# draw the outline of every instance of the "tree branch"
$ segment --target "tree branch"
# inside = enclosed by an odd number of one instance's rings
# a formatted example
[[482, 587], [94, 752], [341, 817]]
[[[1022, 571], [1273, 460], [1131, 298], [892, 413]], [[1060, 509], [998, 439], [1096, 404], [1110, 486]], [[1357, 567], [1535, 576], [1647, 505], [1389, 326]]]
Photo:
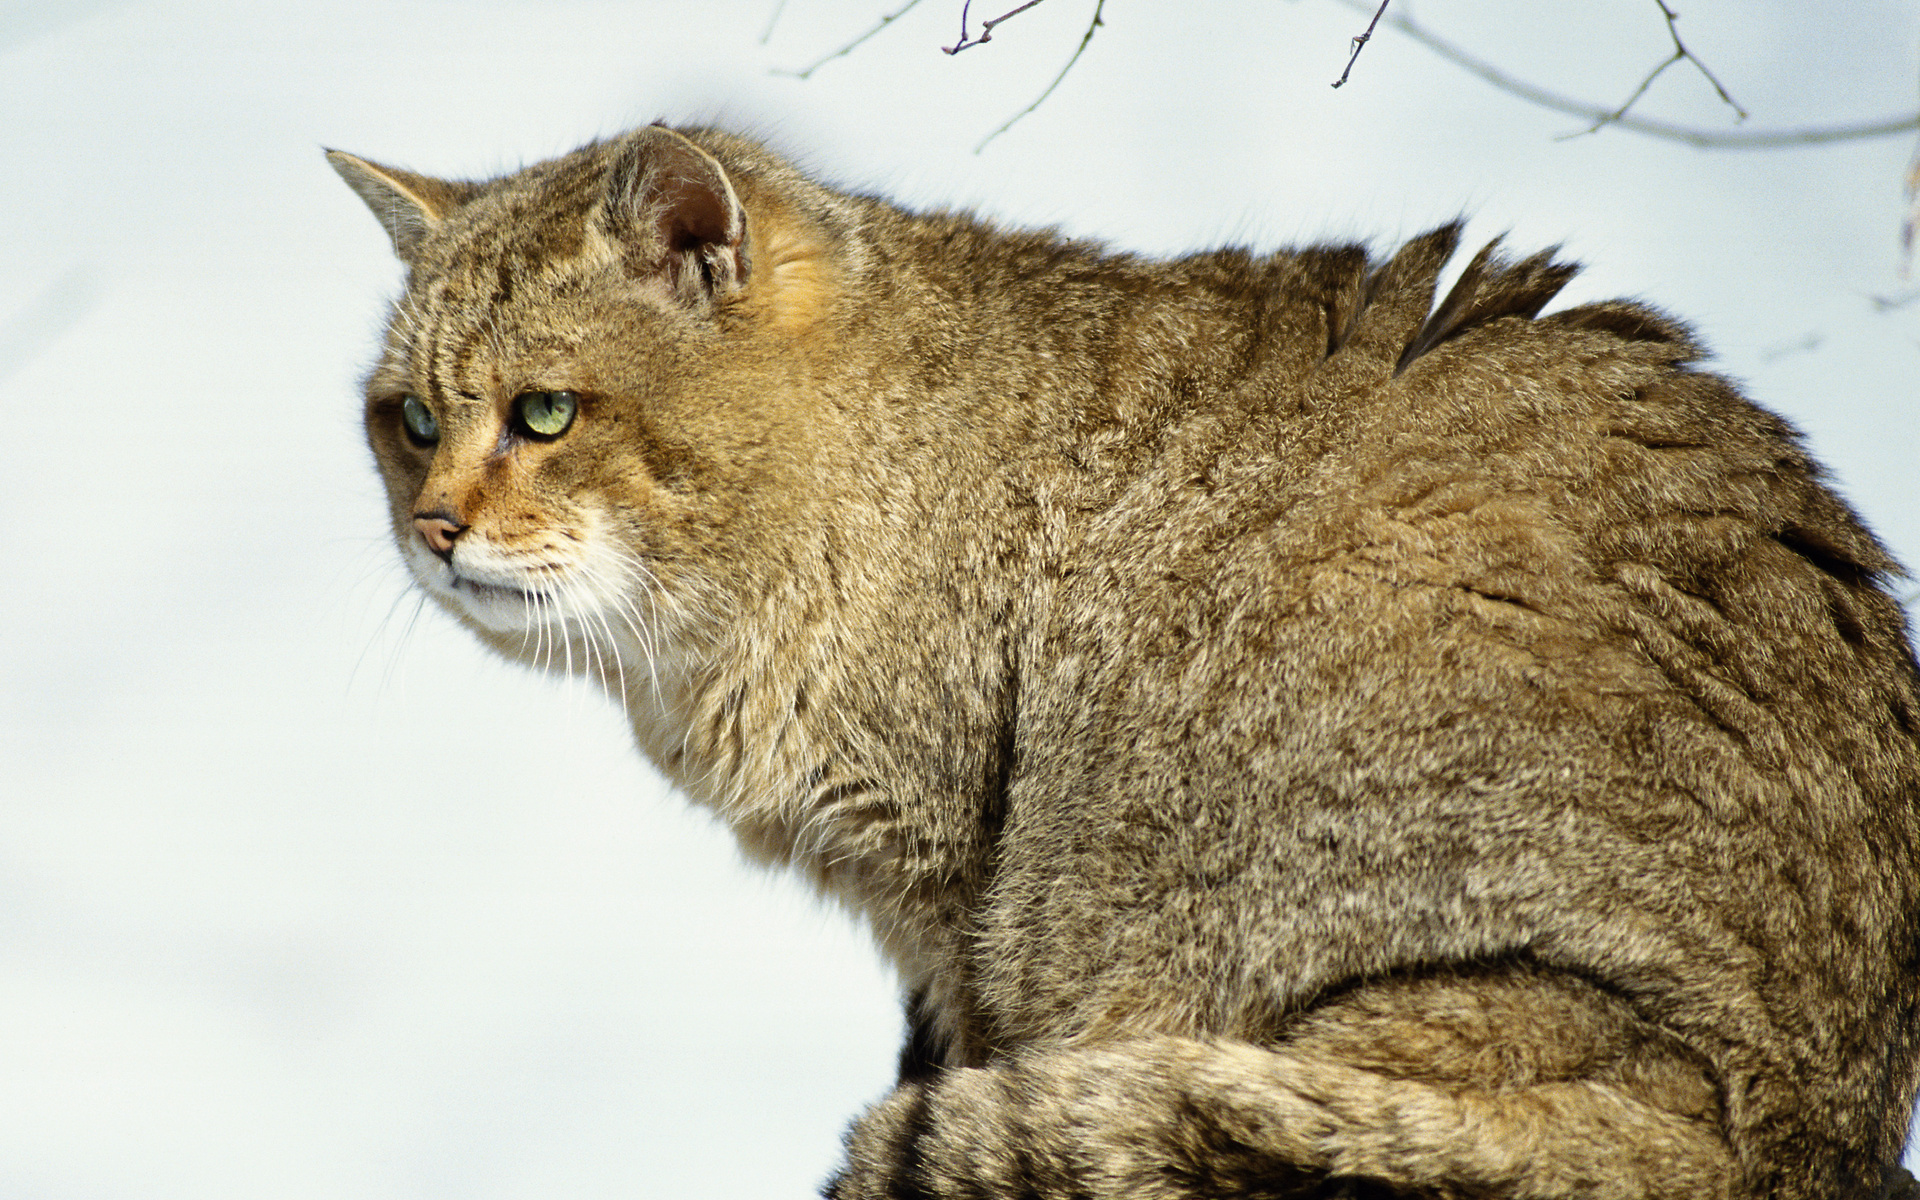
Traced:
[[1030, 0], [996, 18], [984, 21], [981, 28], [981, 35], [976, 39], [969, 39], [967, 32], [970, 0], [966, 0], [963, 4], [960, 40], [952, 47], [943, 47], [943, 51], [949, 55], [957, 54], [961, 51], [990, 41], [994, 27], [1010, 18], [1039, 4], [1043, 0]]
[[769, 41], [786, 5], [786, 0], [776, 0], [773, 11], [758, 42], [762, 45], [766, 45]]
[[1908, 206], [1908, 211], [1902, 225], [1901, 235], [1902, 255], [1901, 273], [1903, 278], [1910, 272], [1917, 238], [1920, 234], [1920, 148], [1917, 148], [1904, 181]]
[[[1445, 59], [1498, 88], [1535, 105], [1596, 122], [1596, 127], [1610, 125], [1648, 136], [1714, 149], [1767, 149], [1866, 139], [1920, 130], [1920, 112], [1863, 124], [1780, 130], [1705, 130], [1633, 116], [1623, 109], [1613, 112], [1527, 83], [1445, 41], [1402, 15], [1384, 17], [1385, 23]], [[1364, 13], [1367, 9], [1366, 0], [1335, 0], [1347, 8]]]
[[1745, 120], [1749, 113], [1733, 99], [1726, 89], [1705, 64], [1686, 47], [1679, 37], [1676, 24], [1679, 15], [1671, 10], [1663, 0], [1655, 0], [1666, 21], [1669, 33], [1674, 43], [1676, 60], [1682, 58], [1692, 61], [1701, 74], [1711, 83], [1722, 100], [1735, 111], [1739, 119]]
[[[977, 155], [989, 143], [1039, 107], [1058, 87], [1079, 60], [1096, 32], [1103, 24], [1104, 0], [1096, 0], [1092, 17], [1077, 47], [1060, 71], [1036, 99], [989, 134], [974, 148]], [[908, 0], [900, 8], [881, 17], [875, 25], [845, 44], [801, 69], [796, 70], [775, 68], [772, 73], [805, 80], [828, 62], [846, 56], [918, 5], [922, 0]], [[1037, 6], [1042, 0], [1029, 0], [995, 18], [983, 21], [979, 38], [969, 38], [967, 31], [971, 0], [964, 0], [962, 12], [961, 38], [954, 46], [941, 48], [947, 55], [990, 41], [994, 27], [1020, 13]], [[769, 35], [786, 0], [779, 0], [767, 29]]]
[[875, 25], [838, 49], [825, 55], [803, 69], [797, 70], [775, 68], [772, 73], [806, 80], [816, 71], [830, 61], [847, 55], [919, 4], [922, 0], [908, 0], [900, 8], [891, 13], [883, 15]]
[[1097, 29], [1103, 25], [1102, 14], [1105, 0], [1097, 0], [1092, 17], [1075, 51], [1053, 80], [1035, 100], [985, 137], [974, 149], [978, 155], [989, 143], [1012, 127], [1015, 123], [1038, 108], [1062, 82], [1086, 49]]
[[1347, 81], [1353, 66], [1365, 45], [1371, 38], [1376, 27], [1390, 0], [1381, 0], [1381, 4], [1364, 32], [1352, 39], [1352, 51], [1348, 62], [1340, 77], [1331, 86], [1337, 89]]
[[1665, 18], [1674, 49], [1672, 55], [1662, 61], [1653, 69], [1620, 107], [1596, 121], [1587, 129], [1569, 137], [1595, 133], [1606, 125], [1620, 122], [1627, 112], [1647, 91], [1655, 80], [1671, 66], [1682, 61], [1691, 61], [1705, 78], [1711, 83], [1724, 102], [1734, 110], [1740, 120], [1745, 120], [1749, 114], [1730, 95], [1725, 88], [1700, 59], [1691, 52], [1680, 39], [1676, 24], [1678, 16], [1663, 0], [1655, 0]]

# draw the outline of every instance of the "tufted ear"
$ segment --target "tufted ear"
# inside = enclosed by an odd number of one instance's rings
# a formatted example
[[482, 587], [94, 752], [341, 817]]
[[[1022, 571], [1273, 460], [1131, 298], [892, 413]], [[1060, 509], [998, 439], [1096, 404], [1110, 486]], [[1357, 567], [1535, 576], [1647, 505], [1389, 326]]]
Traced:
[[359, 194], [387, 230], [398, 257], [411, 265], [423, 240], [448, 214], [478, 190], [472, 185], [439, 180], [379, 165], [338, 150], [327, 150], [328, 161], [354, 191]]
[[745, 214], [726, 171], [717, 160], [683, 136], [658, 123], [630, 135], [609, 169], [600, 220], [605, 233], [623, 248], [627, 268], [637, 276], [660, 278], [677, 297], [701, 304], [745, 284], [748, 273]]

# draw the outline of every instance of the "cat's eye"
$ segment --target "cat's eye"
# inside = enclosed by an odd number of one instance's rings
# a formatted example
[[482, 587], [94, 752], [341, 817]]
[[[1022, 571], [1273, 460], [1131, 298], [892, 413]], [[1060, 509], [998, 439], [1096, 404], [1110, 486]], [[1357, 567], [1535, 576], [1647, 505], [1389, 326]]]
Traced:
[[400, 409], [404, 427], [410, 440], [419, 446], [434, 445], [439, 439], [438, 421], [424, 403], [415, 395], [407, 395], [402, 399]]
[[514, 415], [517, 423], [525, 433], [541, 439], [557, 438], [569, 428], [578, 411], [578, 396], [571, 391], [530, 391], [519, 394], [514, 400]]

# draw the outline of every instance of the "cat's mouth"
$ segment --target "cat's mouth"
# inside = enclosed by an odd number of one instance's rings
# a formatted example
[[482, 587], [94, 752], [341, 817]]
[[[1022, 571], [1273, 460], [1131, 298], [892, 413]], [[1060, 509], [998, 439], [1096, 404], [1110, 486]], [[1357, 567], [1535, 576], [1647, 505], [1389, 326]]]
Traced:
[[470, 616], [484, 625], [504, 632], [523, 631], [556, 610], [554, 593], [539, 587], [516, 583], [496, 583], [464, 573], [455, 568], [446, 571], [437, 581], [439, 590]]
[[502, 555], [485, 553], [485, 547], [470, 554], [455, 553], [450, 562], [434, 560], [423, 554], [415, 558], [416, 579], [451, 609], [500, 634], [543, 635], [541, 631], [563, 636], [606, 626], [602, 598], [594, 589], [584, 586], [578, 570], [566, 563], [513, 561]]
[[525, 628], [532, 624], [542, 623], [557, 612], [555, 593], [535, 586], [491, 583], [461, 575], [455, 572], [448, 586], [472, 615], [484, 623], [504, 629]]
[[506, 586], [487, 583], [455, 573], [450, 580], [450, 588], [457, 593], [470, 595], [477, 599], [495, 602], [518, 600], [530, 606], [539, 604], [549, 598], [549, 594], [542, 589], [522, 586]]

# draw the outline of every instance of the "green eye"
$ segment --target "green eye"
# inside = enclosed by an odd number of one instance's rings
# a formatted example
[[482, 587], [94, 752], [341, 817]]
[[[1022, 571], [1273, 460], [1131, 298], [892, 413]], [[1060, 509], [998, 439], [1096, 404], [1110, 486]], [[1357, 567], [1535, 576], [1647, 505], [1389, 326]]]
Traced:
[[409, 437], [416, 445], [426, 446], [436, 443], [440, 437], [437, 420], [423, 402], [413, 395], [406, 395], [401, 402], [401, 412], [404, 426]]
[[523, 430], [538, 438], [549, 439], [558, 437], [568, 429], [578, 411], [578, 396], [570, 391], [530, 391], [518, 395], [514, 402], [515, 415]]

